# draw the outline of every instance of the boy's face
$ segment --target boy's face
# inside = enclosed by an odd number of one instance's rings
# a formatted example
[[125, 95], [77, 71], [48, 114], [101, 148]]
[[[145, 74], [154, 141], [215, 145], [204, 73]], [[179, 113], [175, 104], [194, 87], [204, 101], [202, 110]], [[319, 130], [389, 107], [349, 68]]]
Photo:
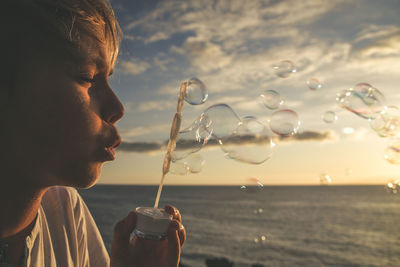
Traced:
[[[35, 184], [39, 186], [64, 185], [83, 187], [88, 187], [94, 184], [99, 177], [102, 165], [105, 161], [114, 160], [114, 154], [113, 149], [121, 142], [115, 124], [123, 115], [123, 106], [108, 84], [108, 79], [113, 67], [109, 61], [110, 56], [106, 49], [93, 41], [88, 40], [89, 45], [82, 51], [85, 56], [78, 62], [41, 62], [35, 65], [32, 77], [24, 86], [17, 87], [13, 92], [7, 108], [6, 130], [8, 159], [25, 182]], [[33, 181], [28, 179], [37, 179]]]

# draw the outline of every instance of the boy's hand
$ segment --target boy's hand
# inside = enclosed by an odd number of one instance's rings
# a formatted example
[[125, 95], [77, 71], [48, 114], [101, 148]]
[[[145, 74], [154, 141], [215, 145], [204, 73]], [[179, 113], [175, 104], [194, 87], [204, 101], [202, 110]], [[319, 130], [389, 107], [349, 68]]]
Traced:
[[178, 210], [174, 207], [170, 205], [165, 206], [165, 211], [174, 216], [168, 228], [167, 238], [162, 241], [155, 241], [142, 239], [135, 236], [131, 239], [130, 236], [136, 225], [136, 212], [132, 211], [128, 216], [116, 224], [114, 230], [114, 238], [111, 250], [111, 267], [177, 267], [179, 264], [181, 248], [186, 239], [186, 233], [185, 229], [181, 223], [182, 219]]

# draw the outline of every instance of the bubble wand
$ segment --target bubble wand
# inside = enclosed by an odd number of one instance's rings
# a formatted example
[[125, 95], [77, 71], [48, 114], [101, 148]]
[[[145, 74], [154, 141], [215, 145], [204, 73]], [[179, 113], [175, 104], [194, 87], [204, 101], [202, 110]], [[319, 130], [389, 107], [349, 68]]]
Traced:
[[166, 175], [169, 171], [172, 157], [176, 144], [176, 139], [177, 139], [180, 128], [182, 118], [181, 113], [183, 107], [186, 90], [187, 86], [187, 82], [183, 82], [180, 88], [180, 92], [177, 105], [177, 111], [174, 116], [171, 127], [170, 136], [167, 148], [167, 151], [164, 158], [162, 170], [162, 175], [155, 202], [154, 208], [158, 208], [159, 201], [163, 186], [164, 180]]

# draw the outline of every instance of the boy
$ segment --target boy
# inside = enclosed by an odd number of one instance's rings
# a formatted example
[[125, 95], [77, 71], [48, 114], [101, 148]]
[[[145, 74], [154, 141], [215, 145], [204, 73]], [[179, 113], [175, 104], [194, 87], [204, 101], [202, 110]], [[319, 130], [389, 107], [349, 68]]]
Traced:
[[121, 143], [115, 124], [124, 114], [123, 106], [108, 84], [108, 78], [112, 73], [118, 52], [120, 31], [111, 7], [105, 0], [4, 0], [1, 6], [0, 17], [2, 58], [1, 67], [0, 109], [1, 137], [3, 149], [0, 158], [2, 175], [0, 181], [0, 266], [111, 266], [178, 266], [181, 249], [186, 236], [179, 211], [171, 206], [166, 206], [166, 210], [173, 215], [166, 241], [156, 242], [136, 238], [130, 239], [136, 220], [136, 212], [131, 212], [127, 217], [116, 224], [110, 260], [98, 230], [84, 202], [73, 187], [88, 188], [97, 182], [103, 162], [115, 159], [114, 149]]

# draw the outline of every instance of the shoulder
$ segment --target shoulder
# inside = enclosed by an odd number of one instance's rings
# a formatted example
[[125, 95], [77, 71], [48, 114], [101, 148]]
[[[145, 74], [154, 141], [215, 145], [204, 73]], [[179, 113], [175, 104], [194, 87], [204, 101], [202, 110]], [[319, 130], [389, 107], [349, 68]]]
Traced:
[[41, 202], [42, 206], [46, 213], [51, 214], [59, 214], [61, 213], [68, 216], [71, 216], [77, 219], [86, 213], [87, 208], [83, 200], [75, 188], [63, 186], [55, 186], [48, 189], [48, 190], [43, 197]]

